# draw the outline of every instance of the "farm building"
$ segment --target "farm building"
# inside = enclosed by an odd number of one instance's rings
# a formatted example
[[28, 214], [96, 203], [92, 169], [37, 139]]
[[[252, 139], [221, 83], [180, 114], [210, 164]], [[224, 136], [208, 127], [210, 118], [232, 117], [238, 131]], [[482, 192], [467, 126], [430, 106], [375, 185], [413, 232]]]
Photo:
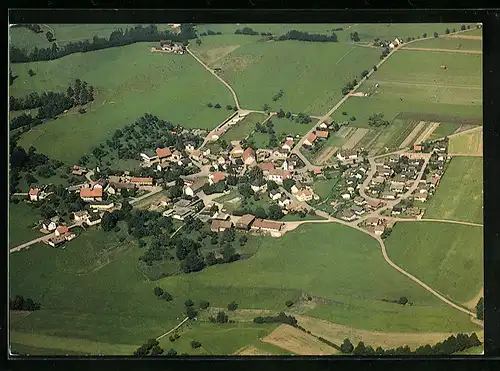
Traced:
[[250, 230], [250, 228], [255, 219], [255, 216], [251, 214], [245, 214], [237, 221], [235, 225], [237, 229], [246, 230]]
[[233, 224], [230, 220], [223, 220], [213, 219], [211, 225], [211, 231], [214, 232], [219, 232], [232, 228]]
[[256, 219], [251, 227], [252, 230], [267, 232], [271, 232], [271, 233], [280, 231], [284, 225], [284, 223], [283, 222], [279, 222], [268, 220], [260, 219]]
[[102, 186], [98, 184], [96, 184], [93, 186], [80, 188], [80, 197], [83, 201], [87, 202], [98, 201], [102, 201], [103, 191]]

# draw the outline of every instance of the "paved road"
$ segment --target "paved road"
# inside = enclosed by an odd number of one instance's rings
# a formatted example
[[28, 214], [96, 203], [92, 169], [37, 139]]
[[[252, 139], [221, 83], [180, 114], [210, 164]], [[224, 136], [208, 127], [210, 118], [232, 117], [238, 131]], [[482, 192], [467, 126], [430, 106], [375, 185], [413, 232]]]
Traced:
[[232, 87], [224, 80], [212, 69], [202, 61], [193, 53], [189, 49], [189, 47], [186, 47], [186, 51], [197, 61], [208, 71], [224, 84], [231, 92], [233, 96], [234, 101], [237, 108], [239, 111], [241, 108], [236, 93]]

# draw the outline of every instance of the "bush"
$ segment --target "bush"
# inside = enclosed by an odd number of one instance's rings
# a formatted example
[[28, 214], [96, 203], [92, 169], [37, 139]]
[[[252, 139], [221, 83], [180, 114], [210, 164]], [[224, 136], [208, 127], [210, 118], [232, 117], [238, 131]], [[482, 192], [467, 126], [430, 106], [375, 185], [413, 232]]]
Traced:
[[346, 116], [347, 114], [348, 113], [344, 111], [343, 110], [342, 115]]
[[208, 103], [207, 106], [207, 107], [212, 108], [213, 106], [213, 104], [212, 103]]
[[172, 335], [169, 336], [169, 341], [174, 342], [175, 340], [174, 336]]
[[218, 103], [217, 102], [214, 106], [214, 108], [218, 108], [217, 109], [221, 108], [221, 105]]
[[400, 297], [398, 301], [398, 303], [402, 305], [406, 305], [408, 302], [408, 298], [403, 296], [404, 297]]
[[193, 340], [192, 342], [191, 340], [191, 347], [194, 349], [201, 347], [201, 343], [198, 341]]
[[203, 309], [207, 309], [209, 306], [209, 302], [205, 300], [201, 300], [203, 301], [200, 301], [200, 308]]
[[169, 356], [173, 356], [177, 355], [177, 351], [174, 349], [168, 349], [166, 355]]
[[351, 121], [355, 121], [356, 120], [355, 116], [351, 116], [349, 120]]
[[238, 304], [236, 302], [232, 301], [232, 302], [228, 304], [227, 308], [229, 309], [227, 310], [233, 311], [237, 309], [238, 308]]
[[215, 322], [218, 323], [227, 323], [228, 321], [228, 316], [223, 311], [219, 311], [216, 318], [215, 317]]
[[160, 297], [163, 295], [164, 291], [163, 289], [157, 286], [157, 287], [154, 288], [154, 292], [155, 296]]
[[345, 339], [343, 342], [343, 343], [340, 348], [343, 353], [348, 354], [353, 352], [354, 348], [353, 344], [351, 343], [349, 339]]
[[190, 299], [189, 299], [187, 300], [186, 300], [184, 304], [185, 304], [185, 307], [190, 307], [194, 306], [194, 302]]
[[293, 305], [293, 301], [289, 300], [288, 299], [285, 303], [285, 304], [287, 307], [291, 307]]
[[189, 319], [194, 319], [197, 315], [197, 311], [192, 307], [188, 307], [186, 311], [186, 314]]
[[172, 301], [173, 299], [172, 295], [170, 293], [166, 292], [164, 292], [161, 297], [163, 300], [168, 301]]

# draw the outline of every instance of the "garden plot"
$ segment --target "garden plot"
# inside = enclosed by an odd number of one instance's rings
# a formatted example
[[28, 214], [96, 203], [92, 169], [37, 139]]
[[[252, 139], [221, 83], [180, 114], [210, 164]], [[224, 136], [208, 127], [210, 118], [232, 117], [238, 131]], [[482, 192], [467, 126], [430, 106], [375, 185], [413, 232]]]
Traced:
[[350, 149], [354, 148], [369, 131], [369, 129], [361, 128], [356, 128], [352, 133], [346, 142], [344, 143], [343, 148], [346, 149]]

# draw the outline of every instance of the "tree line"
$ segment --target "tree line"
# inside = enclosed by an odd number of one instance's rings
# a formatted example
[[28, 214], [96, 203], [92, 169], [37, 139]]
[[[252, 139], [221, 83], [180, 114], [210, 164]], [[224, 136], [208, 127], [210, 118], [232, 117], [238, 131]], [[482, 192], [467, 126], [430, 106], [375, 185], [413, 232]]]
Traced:
[[9, 299], [9, 308], [10, 310], [25, 311], [35, 311], [40, 310], [41, 306], [42, 305], [38, 302], [37, 302], [30, 298], [26, 298], [26, 300], [23, 296], [17, 295], [16, 295], [14, 299]]
[[313, 42], [337, 42], [338, 40], [337, 36], [333, 31], [330, 36], [321, 34], [311, 34], [311, 33], [294, 30], [290, 30], [285, 34], [278, 37], [277, 41], [292, 40], [304, 41]]
[[408, 346], [402, 346], [397, 348], [385, 349], [378, 347], [374, 350], [372, 346], [366, 346], [361, 340], [355, 348], [349, 339], [345, 339], [340, 348], [343, 353], [352, 354], [359, 356], [373, 356], [388, 355], [392, 356], [396, 355], [419, 356], [432, 356], [449, 355], [473, 347], [478, 346], [482, 344], [478, 338], [476, 333], [469, 334], [458, 333], [456, 337], [452, 335], [442, 342], [439, 342], [432, 346], [428, 344], [424, 346], [421, 346], [412, 351]]
[[159, 31], [156, 25], [150, 25], [146, 26], [138, 25], [132, 28], [120, 29], [114, 30], [107, 39], [99, 36], [94, 36], [92, 40], [82, 40], [74, 42], [70, 42], [61, 47], [54, 43], [49, 47], [45, 48], [40, 48], [36, 47], [30, 52], [12, 45], [10, 47], [10, 59], [11, 63], [22, 63], [38, 61], [54, 60], [74, 53], [81, 53], [114, 47], [128, 45], [138, 42], [148, 42], [165, 40], [169, 40], [175, 42], [181, 42], [186, 45], [188, 41], [197, 37], [197, 36], [192, 24], [182, 24], [180, 27], [180, 33], [177, 34], [169, 30], [163, 31]]
[[277, 316], [259, 316], [254, 318], [253, 322], [256, 323], [260, 324], [265, 323], [282, 323], [290, 325], [296, 327], [298, 322], [296, 318], [292, 316], [287, 316], [284, 312], [280, 312]]
[[41, 28], [40, 24], [17, 24], [14, 26], [11, 27], [14, 28], [25, 28], [30, 30], [36, 33], [43, 33], [43, 31]]

